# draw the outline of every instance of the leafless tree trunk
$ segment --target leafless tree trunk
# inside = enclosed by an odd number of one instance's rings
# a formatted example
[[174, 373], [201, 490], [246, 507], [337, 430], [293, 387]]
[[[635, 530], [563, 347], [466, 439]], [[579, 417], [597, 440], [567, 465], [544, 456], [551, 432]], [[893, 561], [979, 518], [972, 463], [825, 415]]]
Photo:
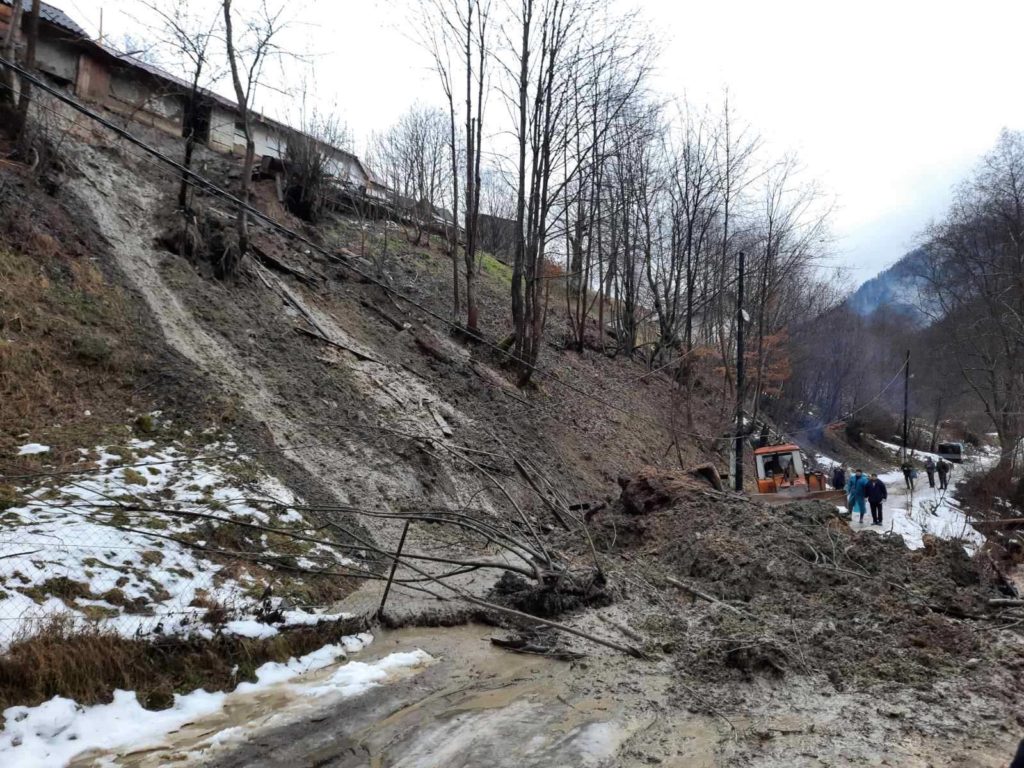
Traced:
[[[21, 2], [15, 2], [12, 7], [9, 25], [4, 42], [4, 58], [8, 61], [14, 62], [16, 58], [17, 46], [22, 20], [22, 11], [23, 7]], [[0, 105], [11, 107], [16, 107], [15, 93], [16, 95], [14, 70], [4, 68], [0, 85]]]
[[[143, 3], [160, 18], [160, 26], [156, 31], [159, 48], [165, 49], [174, 63], [180, 65], [187, 74], [189, 86], [186, 99], [182, 130], [185, 141], [182, 165], [190, 170], [202, 118], [202, 101], [203, 91], [219, 79], [220, 74], [211, 61], [211, 45], [220, 33], [218, 13], [206, 19], [196, 12], [189, 0], [181, 0], [168, 5], [163, 3], [149, 2]], [[190, 187], [188, 174], [183, 173], [179, 184], [178, 207], [185, 212], [189, 207], [189, 191]]]
[[[31, 83], [23, 77], [20, 88], [16, 124], [22, 155], [29, 155], [28, 112], [32, 90]], [[27, 23], [26, 46], [24, 61], [25, 68], [30, 70], [36, 67], [36, 51], [39, 34], [39, 24], [41, 8], [41, 0], [33, 0]]]
[[[260, 82], [267, 59], [280, 53], [275, 41], [281, 30], [282, 9], [272, 12], [263, 3], [258, 17], [248, 20], [246, 27], [247, 36], [244, 42], [235, 37], [232, 20], [231, 0], [221, 0], [224, 20], [224, 32], [226, 51], [236, 99], [239, 119], [245, 140], [245, 145], [239, 185], [239, 197], [246, 205], [250, 203], [253, 170], [255, 161], [255, 145], [251, 109], [255, 91]], [[238, 244], [236, 253], [225, 253], [221, 270], [224, 275], [234, 274], [248, 249], [249, 241], [249, 214], [245, 209], [239, 209], [237, 219]]]

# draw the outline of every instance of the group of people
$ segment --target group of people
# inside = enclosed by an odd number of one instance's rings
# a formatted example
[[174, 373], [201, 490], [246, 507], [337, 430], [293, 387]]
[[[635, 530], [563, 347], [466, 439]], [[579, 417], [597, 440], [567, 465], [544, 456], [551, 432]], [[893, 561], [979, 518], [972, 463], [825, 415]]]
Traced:
[[[847, 496], [847, 506], [850, 511], [859, 514], [859, 522], [863, 524], [868, 505], [871, 509], [872, 525], [883, 525], [883, 503], [887, 498], [887, 489], [884, 482], [874, 472], [869, 477], [859, 468], [847, 479], [844, 468], [838, 464], [834, 469], [831, 480], [832, 487], [837, 490], [844, 490]], [[937, 463], [930, 455], [923, 464], [931, 488], [935, 488], [937, 474], [940, 489], [945, 491], [953, 468], [952, 464], [940, 458]], [[908, 460], [901, 466], [908, 491], [913, 491], [918, 470]]]
[[871, 524], [881, 526], [883, 522], [883, 503], [887, 498], [887, 489], [883, 481], [874, 473], [870, 474], [870, 479], [858, 468], [847, 481], [845, 489], [848, 501], [848, 506], [852, 513], [859, 513], [859, 523], [863, 524], [866, 511], [866, 502], [870, 507], [872, 520]]
[[[948, 489], [948, 478], [952, 471], [952, 465], [941, 458], [936, 463], [932, 457], [928, 456], [925, 462], [924, 467], [931, 488], [936, 488], [936, 474], [938, 477], [940, 490]], [[901, 467], [908, 490], [913, 491], [918, 473], [916, 469], [907, 459]]]

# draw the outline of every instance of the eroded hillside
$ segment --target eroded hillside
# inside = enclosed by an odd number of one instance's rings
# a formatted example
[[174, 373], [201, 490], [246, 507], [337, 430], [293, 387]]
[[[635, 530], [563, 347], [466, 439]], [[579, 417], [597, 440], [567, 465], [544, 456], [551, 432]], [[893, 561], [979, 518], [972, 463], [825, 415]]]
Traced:
[[[182, 715], [161, 745], [132, 756], [101, 740], [80, 760], [159, 765], [181, 760], [230, 765], [278, 765], [310, 757], [331, 765], [641, 765], [1002, 764], [1019, 721], [1020, 645], [1001, 573], [947, 541], [909, 551], [900, 538], [855, 531], [827, 505], [766, 508], [680, 470], [708, 463], [724, 468], [728, 415], [723, 392], [697, 384], [688, 410], [672, 379], [621, 356], [563, 350], [557, 283], [552, 289], [548, 343], [534, 387], [523, 389], [497, 344], [507, 333], [508, 268], [487, 256], [481, 274], [483, 344], [448, 325], [451, 265], [438, 241], [414, 247], [400, 225], [335, 214], [315, 229], [287, 215], [266, 183], [258, 192], [263, 210], [317, 248], [261, 225], [254, 233], [255, 252], [232, 279], [215, 279], [210, 258], [187, 258], [167, 248], [176, 178], [122, 142], [68, 139], [43, 185], [23, 167], [3, 167], [2, 316], [2, 433], [4, 546], [0, 690], [6, 704], [38, 704], [60, 693], [83, 704], [110, 701], [114, 688], [133, 689], [148, 708]], [[26, 712], [14, 739], [72, 748]], [[230, 226], [231, 206], [203, 194], [198, 201], [213, 230]], [[405, 553], [384, 614], [376, 614], [394, 551]], [[177, 698], [204, 686], [237, 690], [226, 702]], [[230, 166], [212, 154], [201, 165], [216, 184], [229, 183]], [[331, 663], [356, 653], [366, 678]], [[347, 727], [324, 729], [325, 710]], [[501, 747], [515, 737], [523, 753]]]

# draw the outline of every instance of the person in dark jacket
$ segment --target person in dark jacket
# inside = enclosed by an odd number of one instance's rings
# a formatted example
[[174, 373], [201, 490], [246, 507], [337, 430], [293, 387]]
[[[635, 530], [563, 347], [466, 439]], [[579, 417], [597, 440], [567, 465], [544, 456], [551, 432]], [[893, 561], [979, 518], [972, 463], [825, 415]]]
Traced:
[[1024, 739], [1019, 744], [1015, 755], [1009, 767], [1010, 768], [1024, 768]]
[[883, 503], [887, 498], [887, 489], [883, 481], [879, 479], [876, 473], [872, 473], [869, 481], [865, 489], [865, 494], [870, 506], [872, 518], [872, 525], [883, 525]]
[[932, 457], [930, 455], [925, 462], [925, 471], [926, 471], [929, 483], [929, 487], [934, 488], [935, 486], [935, 477], [936, 465]]
[[904, 476], [907, 490], [914, 491], [914, 478], [915, 470], [913, 466], [908, 460], [903, 463], [901, 467]]
[[951, 467], [946, 461], [940, 458], [940, 459], [936, 467], [938, 474], [941, 490], [947, 490], [948, 477]]
[[845, 489], [846, 481], [845, 473], [842, 465], [837, 465], [834, 470], [832, 477], [832, 485], [835, 490], [840, 490]]

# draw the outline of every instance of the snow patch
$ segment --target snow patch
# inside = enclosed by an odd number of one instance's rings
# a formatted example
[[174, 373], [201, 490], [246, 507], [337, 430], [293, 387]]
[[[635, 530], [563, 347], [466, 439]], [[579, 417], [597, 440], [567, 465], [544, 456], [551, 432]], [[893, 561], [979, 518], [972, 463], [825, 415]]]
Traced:
[[[275, 606], [255, 600], [265, 587], [260, 571], [231, 570], [177, 539], [203, 546], [197, 533], [217, 523], [176, 512], [211, 514], [224, 519], [286, 525], [302, 532], [302, 516], [292, 510], [280, 515], [278, 504], [288, 509], [301, 503], [278, 479], [256, 472], [231, 441], [209, 444], [201, 456], [191, 456], [174, 446], [158, 447], [154, 441], [130, 440], [126, 445], [101, 447], [82, 453], [94, 466], [72, 475], [40, 481], [39, 485], [19, 489], [24, 501], [5, 510], [0, 544], [0, 644], [35, 630], [39, 624], [62, 614], [76, 624], [89, 624], [130, 637], [154, 633], [165, 635], [210, 634], [201, 621], [213, 604], [228, 610], [228, 633], [249, 637], [270, 637], [278, 630], [254, 619]], [[307, 567], [319, 568], [352, 562], [323, 547], [305, 551]], [[289, 610], [284, 624], [306, 625], [345, 618], [341, 615]]]
[[[65, 765], [78, 755], [91, 750], [103, 751], [103, 765], [126, 753], [159, 745], [164, 737], [187, 724], [218, 713], [227, 703], [276, 686], [284, 686], [301, 696], [346, 698], [358, 695], [385, 682], [399, 672], [413, 670], [431, 663], [434, 659], [422, 650], [393, 653], [373, 662], [346, 662], [325, 679], [302, 681], [301, 676], [326, 668], [372, 641], [372, 636], [363, 634], [344, 638], [341, 644], [326, 646], [300, 658], [283, 663], [269, 662], [256, 669], [257, 682], [240, 684], [233, 693], [195, 691], [186, 695], [177, 695], [170, 709], [158, 711], [146, 710], [140, 705], [135, 692], [117, 690], [111, 703], [84, 707], [67, 698], [57, 697], [35, 707], [16, 706], [4, 711], [6, 726], [0, 733], [0, 764], [20, 767]], [[209, 736], [205, 750], [246, 738], [248, 728], [231, 725]]]
[[49, 452], [51, 447], [37, 443], [29, 443], [19, 447], [16, 455], [19, 456], [35, 455]]

